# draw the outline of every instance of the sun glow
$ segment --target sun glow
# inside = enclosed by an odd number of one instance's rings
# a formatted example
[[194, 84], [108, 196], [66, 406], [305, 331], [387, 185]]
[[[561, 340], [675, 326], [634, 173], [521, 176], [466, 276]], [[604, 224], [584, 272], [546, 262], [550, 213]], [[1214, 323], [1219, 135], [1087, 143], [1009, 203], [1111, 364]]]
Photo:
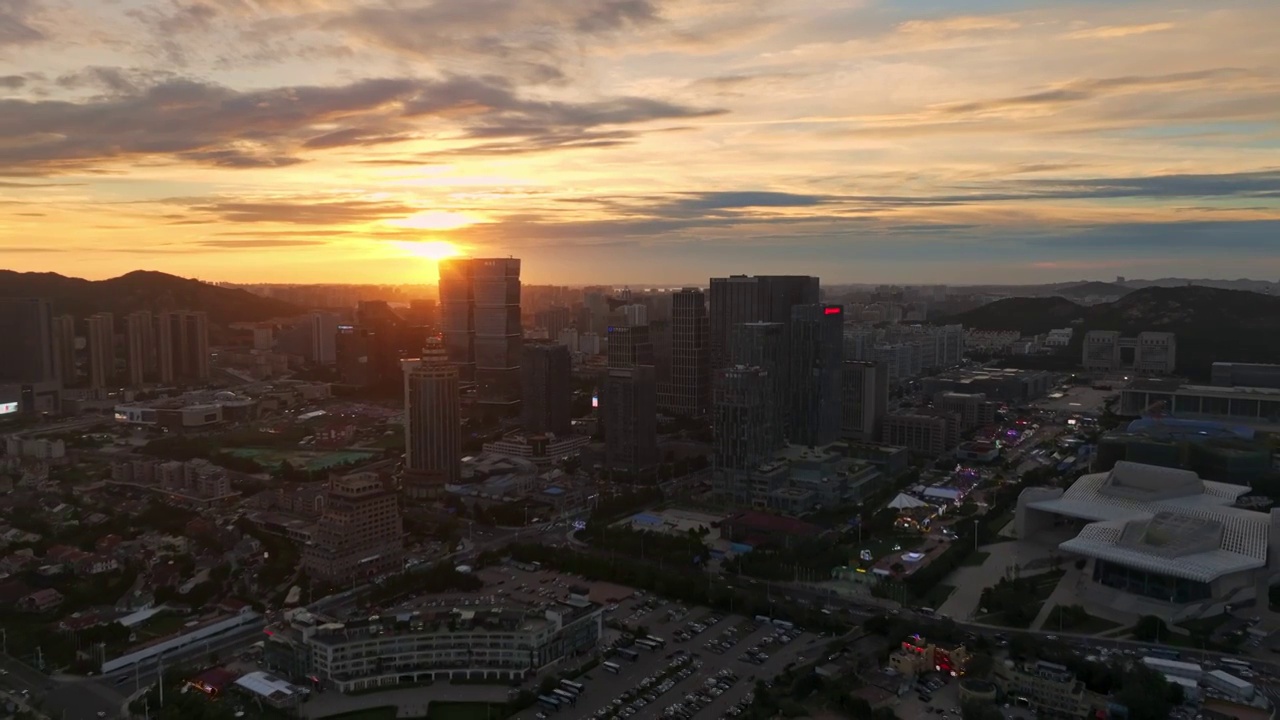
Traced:
[[407, 217], [385, 221], [390, 225], [401, 228], [443, 231], [453, 230], [469, 226], [482, 221], [478, 218], [469, 214], [449, 211], [424, 211]]
[[458, 256], [463, 253], [458, 246], [448, 242], [442, 241], [414, 242], [410, 241], [396, 241], [395, 245], [408, 254], [419, 258], [436, 261]]

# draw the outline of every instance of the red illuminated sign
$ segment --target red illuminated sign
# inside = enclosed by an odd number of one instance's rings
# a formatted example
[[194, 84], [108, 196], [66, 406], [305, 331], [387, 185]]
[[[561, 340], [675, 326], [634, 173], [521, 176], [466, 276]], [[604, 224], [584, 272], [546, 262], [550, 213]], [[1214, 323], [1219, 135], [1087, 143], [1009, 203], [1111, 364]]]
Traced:
[[838, 307], [828, 307], [824, 309], [824, 315], [837, 315], [842, 313], [842, 309]]

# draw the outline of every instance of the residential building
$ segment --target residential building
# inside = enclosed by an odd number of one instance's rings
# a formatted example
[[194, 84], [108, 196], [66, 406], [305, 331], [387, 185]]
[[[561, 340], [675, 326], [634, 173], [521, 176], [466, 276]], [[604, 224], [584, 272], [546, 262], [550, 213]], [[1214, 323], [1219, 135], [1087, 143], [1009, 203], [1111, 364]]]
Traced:
[[404, 486], [405, 494], [414, 500], [439, 497], [445, 485], [459, 483], [462, 452], [460, 397], [458, 367], [450, 363], [443, 347], [436, 341], [424, 348], [422, 359], [404, 362], [405, 424], [406, 448]]
[[326, 582], [365, 580], [402, 567], [403, 533], [399, 503], [396, 492], [375, 473], [365, 473], [331, 477], [324, 503], [324, 512], [309, 543], [302, 548], [302, 566], [310, 577]]
[[126, 369], [130, 386], [135, 387], [140, 386], [156, 377], [158, 366], [154, 318], [149, 311], [135, 311], [125, 316]]
[[59, 376], [64, 386], [74, 385], [78, 379], [78, 373], [76, 359], [76, 341], [77, 337], [74, 317], [70, 315], [60, 315], [53, 318], [53, 326], [52, 330], [56, 365], [59, 370]]
[[514, 258], [454, 258], [439, 262], [439, 287], [442, 324], [445, 345], [450, 361], [458, 365], [461, 380], [476, 382], [478, 404], [487, 405], [506, 413], [518, 412], [520, 389], [520, 365], [522, 337], [520, 301], [521, 289], [520, 275], [521, 261]]
[[558, 435], [568, 434], [571, 426], [572, 376], [572, 361], [568, 348], [558, 343], [546, 341], [524, 343], [521, 361], [522, 395], [522, 418], [525, 431], [531, 434], [552, 433]]
[[842, 424], [841, 401], [843, 377], [843, 309], [837, 304], [793, 305], [788, 351], [790, 408], [787, 417], [787, 436], [790, 442], [801, 445], [816, 446], [826, 445], [839, 439]]
[[[553, 306], [545, 310], [534, 313], [535, 325], [546, 330], [548, 338], [553, 341], [558, 341], [563, 331], [570, 328], [572, 320], [572, 313], [569, 307], [562, 306]], [[576, 347], [572, 348], [576, 352]]]
[[114, 317], [111, 313], [101, 312], [88, 317], [85, 321], [90, 384], [92, 388], [107, 388], [115, 385], [115, 340]]
[[988, 400], [983, 393], [968, 393], [942, 392], [935, 395], [933, 399], [933, 407], [938, 410], [956, 414], [960, 419], [960, 427], [962, 431], [974, 429], [991, 425], [995, 423], [998, 404]]
[[637, 303], [624, 305], [618, 308], [618, 312], [621, 316], [625, 325], [630, 326], [648, 325], [648, 321], [647, 306]]
[[950, 450], [959, 442], [960, 426], [959, 418], [955, 414], [937, 411], [919, 411], [888, 414], [884, 419], [881, 428], [881, 441], [887, 444], [907, 447], [911, 452], [933, 456], [940, 455]]
[[995, 665], [992, 679], [1005, 695], [1025, 699], [1033, 712], [1049, 717], [1072, 718], [1081, 719], [1095, 717], [1098, 710], [1106, 711], [1108, 706], [1105, 698], [1087, 691], [1083, 684], [1066, 666], [1046, 661], [1038, 661], [1033, 664], [999, 663]]
[[342, 622], [314, 615], [304, 610], [289, 612], [284, 623], [274, 626], [264, 648], [264, 664], [295, 677], [313, 677], [327, 688], [345, 693], [360, 692], [402, 684], [419, 684], [431, 681], [519, 681], [559, 662], [564, 667], [595, 654], [602, 632], [602, 607], [586, 599], [587, 589], [574, 587], [565, 601], [554, 602], [544, 610], [509, 607], [431, 610]]
[[730, 363], [729, 350], [730, 335], [733, 327], [744, 323], [769, 322], [789, 324], [792, 318], [792, 307], [796, 305], [813, 305], [820, 301], [818, 278], [806, 276], [738, 276], [710, 279], [710, 317], [709, 321], [711, 361], [712, 368], [722, 368]]
[[846, 360], [842, 365], [841, 419], [841, 439], [863, 442], [872, 442], [878, 439], [880, 424], [887, 412], [889, 384], [885, 365], [872, 362]]
[[[680, 416], [701, 417], [708, 412], [711, 398], [709, 334], [709, 322], [704, 292], [695, 288], [685, 288], [670, 295], [671, 300], [669, 380], [659, 381], [658, 407], [661, 411]], [[665, 351], [654, 355], [666, 355]]]
[[171, 311], [160, 313], [159, 317], [157, 338], [160, 379], [163, 383], [200, 384], [206, 382], [210, 375], [208, 336], [208, 321], [206, 313], [189, 311]]

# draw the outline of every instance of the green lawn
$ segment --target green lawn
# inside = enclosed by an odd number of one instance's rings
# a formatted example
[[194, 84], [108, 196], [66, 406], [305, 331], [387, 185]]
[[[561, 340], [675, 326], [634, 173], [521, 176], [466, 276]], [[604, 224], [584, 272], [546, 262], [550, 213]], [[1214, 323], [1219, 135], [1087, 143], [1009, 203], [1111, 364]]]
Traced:
[[944, 603], [955, 590], [954, 586], [942, 584], [937, 584], [928, 590], [924, 595], [919, 598], [919, 602], [922, 606], [937, 609]]
[[1188, 620], [1176, 624], [1189, 631], [1194, 635], [1199, 634], [1210, 636], [1223, 624], [1230, 620], [1230, 617], [1224, 613], [1213, 617]]
[[1046, 620], [1042, 630], [1049, 631], [1069, 632], [1079, 634], [1100, 634], [1118, 628], [1119, 624], [1106, 619], [1088, 615], [1081, 617], [1071, 612], [1062, 613], [1064, 606], [1055, 606]]
[[991, 553], [983, 551], [977, 551], [969, 554], [960, 564], [962, 566], [979, 566], [983, 565]]

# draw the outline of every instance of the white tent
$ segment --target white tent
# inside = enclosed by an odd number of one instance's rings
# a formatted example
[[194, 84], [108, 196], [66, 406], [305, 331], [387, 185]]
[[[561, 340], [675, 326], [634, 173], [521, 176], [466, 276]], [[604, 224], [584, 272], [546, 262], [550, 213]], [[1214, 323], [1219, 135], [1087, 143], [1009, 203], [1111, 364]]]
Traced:
[[899, 494], [886, 506], [895, 509], [907, 509], [927, 506], [925, 502], [905, 494]]

